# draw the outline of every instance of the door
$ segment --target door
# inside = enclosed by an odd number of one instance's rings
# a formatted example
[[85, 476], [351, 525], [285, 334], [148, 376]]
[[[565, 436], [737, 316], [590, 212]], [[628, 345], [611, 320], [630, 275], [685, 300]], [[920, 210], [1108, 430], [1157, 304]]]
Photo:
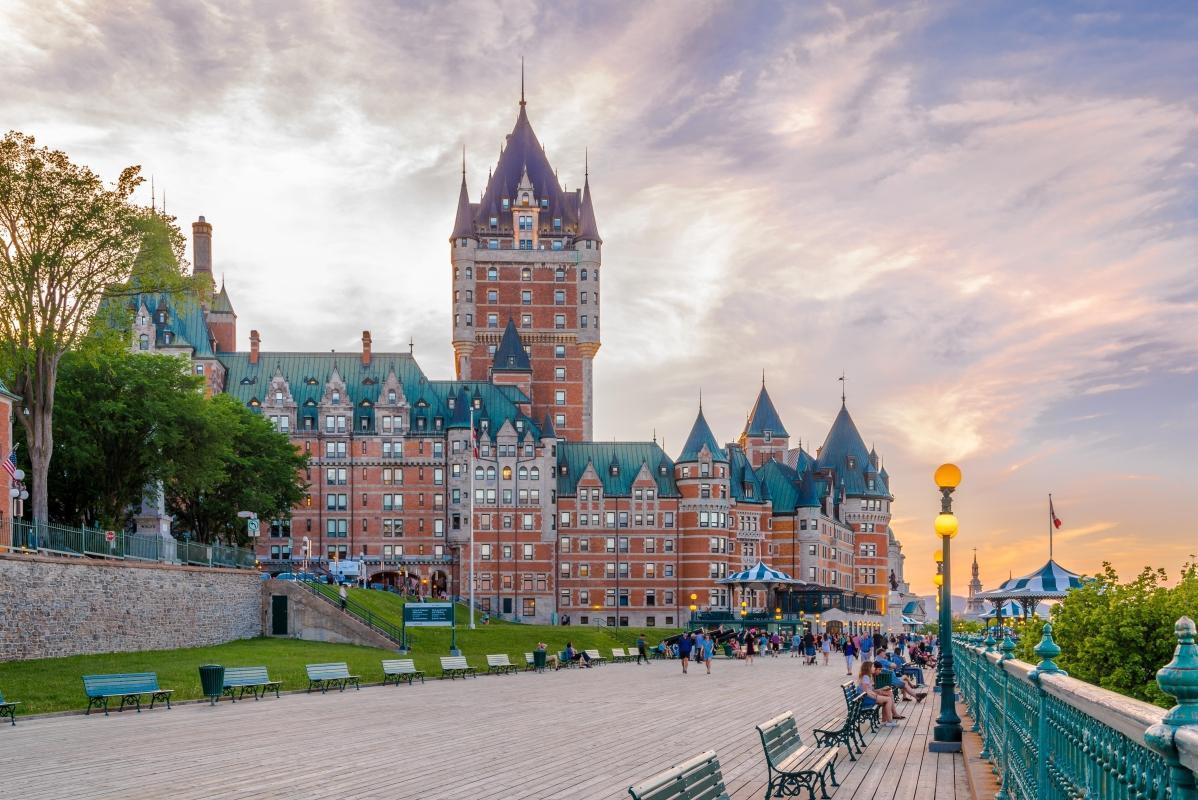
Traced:
[[271, 635], [281, 636], [285, 636], [289, 634], [288, 619], [288, 597], [285, 595], [272, 595], [271, 616], [272, 620], [271, 631]]
[[507, 614], [513, 614], [513, 599], [510, 597], [503, 597], [502, 600], [502, 613]]

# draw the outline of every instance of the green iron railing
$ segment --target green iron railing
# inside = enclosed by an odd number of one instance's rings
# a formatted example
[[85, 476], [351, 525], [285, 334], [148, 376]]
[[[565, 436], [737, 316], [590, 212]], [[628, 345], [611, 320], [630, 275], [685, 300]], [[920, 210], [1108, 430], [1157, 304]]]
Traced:
[[[403, 646], [403, 632], [400, 626], [395, 625], [354, 600], [347, 598], [345, 602], [345, 609], [349, 614], [390, 640], [398, 646]], [[320, 598], [334, 605], [340, 606], [341, 602], [340, 596], [334, 587], [305, 581], [298, 582]]]
[[111, 538], [105, 530], [82, 528], [50, 523], [36, 523], [18, 519], [10, 521], [11, 551], [121, 560], [131, 560], [231, 568], [252, 569], [256, 566], [253, 550], [220, 544], [208, 544], [179, 540], [164, 536], [113, 531]]
[[997, 800], [1072, 800], [1076, 798], [1100, 798], [1114, 800], [1198, 800], [1195, 778], [1198, 767], [1198, 648], [1194, 643], [1194, 623], [1184, 616], [1176, 625], [1178, 644], [1173, 661], [1158, 672], [1158, 685], [1179, 702], [1170, 712], [1071, 678], [1054, 663], [1061, 650], [1052, 640], [1052, 625], [1044, 625], [1043, 638], [1034, 651], [1041, 660], [1036, 666], [1011, 658], [1016, 644], [1008, 637], [997, 644], [989, 633], [986, 638], [958, 635], [953, 639], [953, 654], [962, 698], [982, 743], [981, 755], [991, 761], [1001, 786]]

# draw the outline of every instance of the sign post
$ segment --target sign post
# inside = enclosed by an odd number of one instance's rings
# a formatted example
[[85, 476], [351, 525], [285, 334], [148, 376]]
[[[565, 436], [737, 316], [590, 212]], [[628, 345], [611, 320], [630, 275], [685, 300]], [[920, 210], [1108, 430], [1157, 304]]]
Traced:
[[456, 645], [456, 620], [455, 607], [453, 603], [406, 603], [403, 608], [402, 643], [402, 648], [405, 652], [411, 649], [406, 637], [406, 627], [451, 627], [451, 645], [450, 654], [456, 656], [461, 654]]

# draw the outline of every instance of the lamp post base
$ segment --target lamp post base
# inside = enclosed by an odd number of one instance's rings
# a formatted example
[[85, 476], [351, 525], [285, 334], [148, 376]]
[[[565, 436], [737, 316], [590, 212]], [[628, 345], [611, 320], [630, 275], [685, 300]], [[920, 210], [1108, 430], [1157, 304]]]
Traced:
[[928, 744], [928, 751], [938, 753], [954, 753], [962, 751], [962, 745], [960, 741], [954, 742], [943, 742], [933, 741]]

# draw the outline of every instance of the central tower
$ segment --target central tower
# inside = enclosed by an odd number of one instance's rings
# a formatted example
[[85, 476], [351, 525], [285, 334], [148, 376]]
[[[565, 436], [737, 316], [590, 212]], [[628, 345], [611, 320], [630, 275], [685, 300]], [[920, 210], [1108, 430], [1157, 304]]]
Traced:
[[539, 424], [549, 417], [559, 439], [591, 440], [593, 419], [593, 359], [600, 346], [600, 287], [601, 245], [589, 185], [589, 171], [585, 170], [583, 187], [568, 193], [561, 184], [529, 122], [522, 92], [517, 119], [478, 203], [470, 202], [464, 163], [456, 216], [450, 241], [453, 272], [453, 339], [456, 375], [463, 380], [489, 380], [496, 369], [503, 372], [505, 364], [495, 364], [495, 355], [510, 319], [530, 362], [532, 417]]

